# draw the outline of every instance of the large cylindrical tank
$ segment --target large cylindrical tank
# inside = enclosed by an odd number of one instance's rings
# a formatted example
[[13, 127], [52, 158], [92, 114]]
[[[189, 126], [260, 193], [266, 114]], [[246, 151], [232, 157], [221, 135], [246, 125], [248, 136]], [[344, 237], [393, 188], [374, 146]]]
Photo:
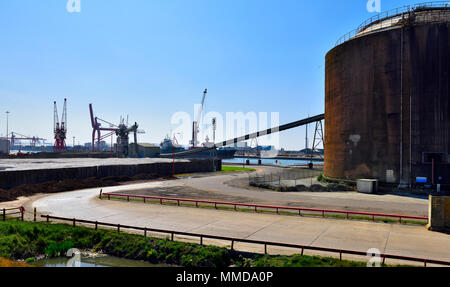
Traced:
[[325, 177], [344, 179], [375, 178], [383, 182], [413, 184], [418, 177], [426, 177], [428, 183], [450, 184], [450, 107], [449, 103], [450, 45], [450, 9], [445, 7], [410, 9], [368, 24], [357, 30], [351, 38], [332, 49], [326, 56], [325, 119]]

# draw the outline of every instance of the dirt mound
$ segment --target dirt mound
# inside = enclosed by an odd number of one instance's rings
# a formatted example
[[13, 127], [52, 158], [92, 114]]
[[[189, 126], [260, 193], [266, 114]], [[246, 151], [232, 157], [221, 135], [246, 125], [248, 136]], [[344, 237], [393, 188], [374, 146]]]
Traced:
[[160, 179], [173, 179], [170, 177], [159, 178], [156, 174], [140, 174], [131, 177], [127, 176], [122, 176], [99, 178], [75, 179], [68, 179], [60, 181], [54, 181], [36, 184], [26, 184], [18, 186], [8, 190], [0, 189], [0, 202], [12, 201], [22, 196], [28, 196], [41, 193], [55, 193], [89, 188], [100, 187], [115, 186], [125, 182], [136, 181]]

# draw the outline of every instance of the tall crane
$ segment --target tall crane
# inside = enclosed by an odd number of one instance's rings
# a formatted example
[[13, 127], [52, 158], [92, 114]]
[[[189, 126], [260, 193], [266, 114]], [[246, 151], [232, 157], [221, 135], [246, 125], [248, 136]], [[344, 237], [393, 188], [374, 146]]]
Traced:
[[207, 93], [207, 89], [205, 89], [203, 93], [203, 95], [200, 108], [194, 122], [193, 123], [192, 135], [192, 139], [190, 142], [193, 148], [197, 147], [198, 141], [199, 126], [203, 109]]
[[65, 143], [67, 131], [67, 99], [64, 99], [63, 113], [62, 114], [61, 123], [59, 120], [56, 101], [54, 101], [54, 137], [55, 141], [53, 151], [56, 152], [63, 152], [67, 150], [66, 147], [66, 143]]
[[[135, 124], [131, 126], [128, 126], [128, 119], [125, 124], [125, 120], [121, 118], [119, 125], [116, 125], [104, 120], [94, 116], [92, 105], [93, 104], [89, 104], [89, 108], [90, 112], [92, 128], [93, 128], [92, 137], [92, 147], [93, 151], [100, 151], [100, 144], [101, 140], [111, 136], [111, 137], [115, 134], [117, 138], [117, 153], [126, 157], [128, 157], [129, 133], [133, 133], [134, 137], [135, 147], [135, 153], [137, 153], [137, 134], [141, 134], [145, 133], [145, 131], [138, 129], [138, 125], [135, 121]], [[100, 122], [102, 122], [110, 126], [108, 127], [102, 127]], [[109, 132], [101, 136], [101, 131]]]
[[33, 137], [23, 135], [15, 132], [11, 132], [10, 135], [11, 143], [11, 147], [14, 147], [17, 143], [18, 142], [22, 140], [29, 140], [32, 147], [34, 147], [42, 141], [43, 142], [45, 142], [46, 139], [38, 137], [33, 136]]
[[[92, 151], [100, 151], [100, 144], [102, 140], [111, 137], [115, 134], [119, 127], [115, 125], [99, 118], [94, 116], [93, 107], [92, 109], [92, 104], [89, 104], [89, 106], [92, 128], [93, 128], [92, 135]], [[100, 122], [99, 121], [103, 122], [108, 125], [110, 126], [108, 127], [102, 127]], [[106, 131], [109, 132], [101, 136], [101, 131]]]

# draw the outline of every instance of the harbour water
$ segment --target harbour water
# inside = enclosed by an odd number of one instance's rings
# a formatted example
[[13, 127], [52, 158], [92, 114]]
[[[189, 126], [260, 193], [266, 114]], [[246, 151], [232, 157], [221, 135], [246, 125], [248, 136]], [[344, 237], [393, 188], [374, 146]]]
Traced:
[[[79, 267], [167, 267], [170, 265], [160, 264], [153, 264], [145, 261], [133, 260], [115, 257], [106, 255], [94, 256], [88, 256], [82, 255], [80, 262]], [[70, 259], [66, 257], [59, 257], [55, 258], [51, 258], [39, 260], [31, 264], [38, 267], [68, 267], [67, 265]], [[75, 266], [75, 264], [72, 265]]]
[[[265, 158], [261, 159], [263, 165], [277, 165], [292, 166], [305, 165], [310, 164], [308, 160], [286, 159], [278, 159], [274, 158], [270, 159]], [[238, 164], [245, 163], [248, 158], [236, 157], [233, 159], [229, 159], [223, 160], [223, 163], [233, 163]], [[254, 165], [258, 164], [258, 159], [254, 158], [250, 158], [250, 164]], [[319, 164], [323, 164], [323, 161], [315, 161], [313, 162], [315, 165]]]

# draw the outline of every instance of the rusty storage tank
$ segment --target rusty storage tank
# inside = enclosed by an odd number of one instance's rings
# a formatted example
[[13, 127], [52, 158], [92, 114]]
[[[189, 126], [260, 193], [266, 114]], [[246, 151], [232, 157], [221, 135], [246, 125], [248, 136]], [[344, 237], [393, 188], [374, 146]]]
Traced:
[[426, 177], [429, 184], [433, 183], [450, 184], [450, 108], [449, 101], [450, 47], [450, 5], [442, 2], [433, 2], [423, 6], [405, 7], [383, 13], [365, 22], [357, 29], [338, 41], [337, 46], [326, 54], [325, 121], [325, 177], [344, 179], [373, 178], [385, 182], [408, 185], [415, 184], [417, 177]]

